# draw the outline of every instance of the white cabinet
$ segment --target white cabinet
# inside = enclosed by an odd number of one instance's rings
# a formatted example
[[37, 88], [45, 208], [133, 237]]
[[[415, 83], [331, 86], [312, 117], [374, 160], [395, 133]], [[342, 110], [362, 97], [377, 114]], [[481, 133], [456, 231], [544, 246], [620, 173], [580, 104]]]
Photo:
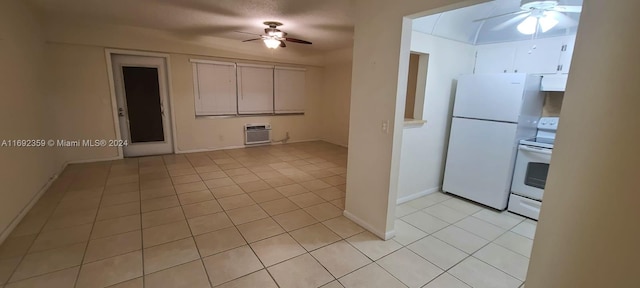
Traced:
[[566, 36], [564, 37], [559, 37], [512, 42], [483, 45], [478, 46], [476, 58], [476, 62], [475, 73], [519, 73], [542, 74], [569, 73], [569, 71], [575, 36]]
[[492, 44], [486, 45], [479, 46], [477, 51], [475, 73], [513, 73], [514, 60], [516, 55], [516, 47], [512, 45], [502, 44]]
[[556, 38], [540, 39], [525, 41], [516, 47], [516, 55], [514, 65], [515, 72], [525, 73], [546, 74], [556, 73], [558, 70], [558, 65], [564, 43], [563, 39], [558, 37]]
[[563, 47], [563, 51], [561, 55], [560, 62], [559, 71], [562, 73], [569, 73], [570, 68], [575, 44], [575, 36], [571, 37], [565, 37], [567, 38]]

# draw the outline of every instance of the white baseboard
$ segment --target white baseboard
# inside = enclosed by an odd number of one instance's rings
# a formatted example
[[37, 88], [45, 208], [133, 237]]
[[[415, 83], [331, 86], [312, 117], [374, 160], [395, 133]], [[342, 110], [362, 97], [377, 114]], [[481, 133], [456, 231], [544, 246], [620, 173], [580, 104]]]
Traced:
[[333, 141], [326, 139], [323, 138], [319, 140], [322, 141], [332, 144], [346, 148], [348, 148], [348, 144], [345, 144], [337, 143]]
[[434, 187], [420, 192], [405, 196], [402, 197], [397, 199], [397, 205], [408, 202], [415, 199], [431, 194], [436, 192], [441, 191], [441, 187]]
[[47, 182], [31, 199], [23, 209], [19, 212], [5, 229], [0, 234], [0, 245], [4, 242], [26, 215], [40, 199], [51, 186], [68, 165], [66, 161], [57, 173], [50, 177]]
[[395, 230], [387, 231], [381, 231], [374, 228], [373, 226], [354, 215], [346, 210], [344, 210], [343, 213], [344, 216], [367, 230], [380, 238], [386, 240], [388, 240], [395, 236]]
[[[282, 143], [278, 142], [274, 143], [266, 143], [262, 145], [241, 145], [229, 146], [209, 148], [197, 149], [181, 150], [175, 151], [175, 154], [181, 154], [192, 153], [205, 152], [218, 151], [223, 150], [236, 149], [252, 147], [263, 146], [278, 145], [282, 145]], [[325, 140], [315, 139], [306, 139], [308, 140], [303, 140], [287, 141], [287, 144], [296, 143], [308, 142], [319, 141], [323, 141]]]

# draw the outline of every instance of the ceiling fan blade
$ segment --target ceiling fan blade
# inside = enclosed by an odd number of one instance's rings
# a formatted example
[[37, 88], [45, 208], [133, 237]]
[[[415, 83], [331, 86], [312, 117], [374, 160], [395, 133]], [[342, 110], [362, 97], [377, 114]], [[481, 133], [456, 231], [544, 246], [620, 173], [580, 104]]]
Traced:
[[253, 39], [244, 40], [241, 42], [247, 42], [259, 40], [262, 40], [262, 38], [257, 38]]
[[245, 34], [257, 36], [263, 36], [260, 34], [255, 33], [240, 31], [234, 31], [232, 32]]
[[297, 43], [304, 44], [311, 44], [313, 43], [305, 40], [304, 40], [293, 38], [282, 38], [286, 41]]
[[531, 15], [528, 13], [525, 14], [520, 14], [498, 25], [497, 25], [490, 30], [494, 31], [498, 31], [506, 28], [523, 20], [529, 16]]
[[555, 6], [552, 10], [560, 12], [571, 13], [581, 13], [582, 11], [582, 6], [575, 6], [561, 5], [557, 5], [559, 6]]
[[285, 42], [282, 40], [280, 40], [280, 47], [285, 48], [286, 46]]
[[551, 15], [563, 25], [563, 26], [568, 27], [574, 27], [578, 25], [577, 21], [568, 16], [563, 13], [555, 11], [550, 11], [546, 13], [548, 13]]
[[473, 22], [478, 22], [487, 20], [504, 16], [511, 15], [517, 15], [525, 13], [529, 13], [529, 11], [516, 11], [512, 12], [496, 15], [484, 18], [474, 20]]

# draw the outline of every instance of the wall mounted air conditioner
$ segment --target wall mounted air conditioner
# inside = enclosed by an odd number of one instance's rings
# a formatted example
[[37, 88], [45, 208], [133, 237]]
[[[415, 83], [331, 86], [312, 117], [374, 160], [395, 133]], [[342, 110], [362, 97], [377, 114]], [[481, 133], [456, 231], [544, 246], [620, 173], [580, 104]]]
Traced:
[[271, 143], [271, 124], [244, 124], [245, 142], [246, 145], [256, 144]]

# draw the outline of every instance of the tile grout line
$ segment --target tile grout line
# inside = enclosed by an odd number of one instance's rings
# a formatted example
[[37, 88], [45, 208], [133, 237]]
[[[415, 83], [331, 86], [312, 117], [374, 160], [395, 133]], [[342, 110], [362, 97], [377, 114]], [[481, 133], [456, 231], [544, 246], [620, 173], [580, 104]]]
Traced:
[[105, 177], [104, 184], [100, 198], [98, 206], [98, 211], [96, 211], [96, 215], [94, 216], [94, 220], [92, 224], [91, 230], [89, 234], [89, 239], [87, 239], [87, 242], [85, 246], [83, 255], [80, 262], [80, 267], [76, 276], [76, 279], [74, 283], [74, 287], [77, 287], [79, 278], [82, 271], [84, 259], [85, 259], [89, 244], [91, 240], [91, 236], [95, 227], [96, 218], [101, 205], [105, 194], [106, 184], [108, 180], [108, 177], [111, 172], [112, 163], [113, 162], [109, 161], [109, 168], [108, 170], [107, 177]]
[[[50, 218], [55, 212], [55, 211], [62, 201], [64, 197], [69, 191], [71, 184], [69, 184], [64, 188], [64, 192], [61, 198], [56, 201], [55, 208], [48, 214], [47, 219], [40, 229], [35, 234], [36, 235], [33, 241], [29, 246], [24, 255], [22, 255], [20, 260], [16, 266], [12, 270], [7, 280], [3, 285], [7, 285], [8, 284], [26, 280], [32, 278], [37, 277], [44, 274], [35, 275], [27, 278], [11, 282], [11, 280], [19, 267], [27, 256], [34, 253], [29, 253], [36, 241], [42, 233], [44, 228], [50, 219]], [[74, 173], [71, 178], [70, 183], [73, 183], [73, 182], [77, 176], [77, 173]], [[42, 196], [44, 197], [49, 191], [46, 191]], [[65, 269], [61, 269], [52, 272], [60, 271]], [[69, 246], [70, 245], [66, 245], [62, 247]], [[65, 173], [63, 171], [61, 174]], [[27, 214], [31, 212], [30, 210]], [[36, 204], [37, 206], [37, 201]], [[29, 235], [24, 235], [27, 236]], [[52, 249], [47, 249], [50, 250]], [[47, 274], [49, 273], [44, 273]]]

